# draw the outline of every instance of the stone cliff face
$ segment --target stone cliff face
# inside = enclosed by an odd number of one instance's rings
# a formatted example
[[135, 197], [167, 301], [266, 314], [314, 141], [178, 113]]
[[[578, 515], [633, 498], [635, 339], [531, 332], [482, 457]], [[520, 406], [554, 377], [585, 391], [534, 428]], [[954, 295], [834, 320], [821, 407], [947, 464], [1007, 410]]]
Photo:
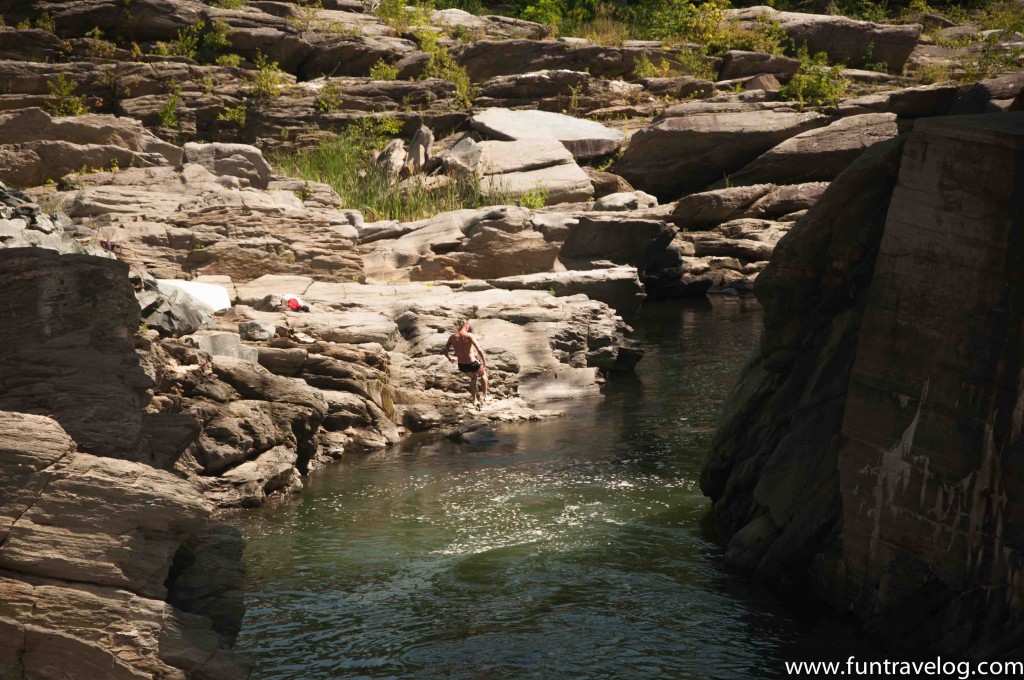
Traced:
[[1021, 482], [1016, 465], [1024, 454], [1021, 443], [1021, 240], [1024, 228], [1024, 117], [1020, 114], [939, 119], [918, 122], [906, 141], [875, 147], [835, 181], [819, 202], [781, 243], [759, 282], [758, 295], [765, 306], [765, 336], [760, 353], [747, 367], [731, 397], [703, 475], [702, 488], [713, 498], [715, 518], [729, 543], [727, 557], [737, 568], [777, 581], [810, 575], [820, 596], [855, 613], [896, 644], [978, 656], [1019, 655], [1022, 639]]
[[[240, 551], [231, 551], [232, 542], [222, 542], [221, 560], [206, 560], [202, 589], [185, 583], [188, 569], [171, 570], [186, 541], [197, 540], [210, 531], [207, 524], [212, 506], [179, 478], [143, 464], [82, 453], [54, 420], [34, 415], [0, 412], [0, 678], [205, 678], [223, 680], [249, 677], [247, 667], [229, 648], [241, 618], [206, 617], [209, 604], [240, 588]], [[169, 591], [175, 594], [175, 605], [168, 602]], [[206, 602], [195, 594], [205, 590]], [[222, 615], [228, 609], [214, 606]]]
[[249, 670], [230, 650], [242, 620], [243, 542], [237, 530], [208, 523], [214, 506], [185, 480], [152, 466], [163, 459], [157, 453], [197, 432], [198, 424], [189, 416], [143, 412], [155, 383], [144, 370], [133, 344], [140, 311], [128, 279], [128, 266], [114, 260], [86, 255], [62, 255], [42, 248], [0, 249], [0, 279], [5, 285], [0, 322], [0, 517], [0, 677], [181, 678], [247, 678]]
[[146, 390], [152, 385], [135, 356], [133, 334], [139, 325], [139, 309], [128, 281], [128, 266], [115, 260], [88, 256], [60, 256], [55, 251], [33, 248], [0, 251], [0, 278], [4, 283], [4, 294], [0, 303], [0, 344], [5, 348], [0, 360], [0, 408], [51, 416], [59, 422], [83, 450], [126, 459], [139, 459], [143, 435], [143, 409]]

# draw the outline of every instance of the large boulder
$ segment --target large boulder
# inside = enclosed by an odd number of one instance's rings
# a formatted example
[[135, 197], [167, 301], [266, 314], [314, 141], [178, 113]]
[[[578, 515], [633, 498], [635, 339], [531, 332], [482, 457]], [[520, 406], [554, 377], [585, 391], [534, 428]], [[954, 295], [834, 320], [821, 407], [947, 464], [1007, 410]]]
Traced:
[[470, 121], [471, 126], [490, 138], [509, 141], [518, 140], [552, 140], [560, 142], [579, 160], [585, 160], [612, 153], [624, 143], [624, 133], [595, 122], [557, 113], [532, 110], [487, 109], [474, 115]]
[[201, 165], [217, 175], [228, 175], [246, 180], [250, 186], [261, 189], [267, 188], [272, 175], [272, 170], [259, 149], [251, 145], [241, 144], [213, 143], [208, 144], [190, 143], [184, 146], [184, 161]]
[[779, 11], [769, 7], [759, 6], [727, 12], [728, 18], [739, 21], [741, 26], [756, 26], [758, 21], [776, 21], [787, 35], [796, 49], [806, 47], [811, 54], [822, 52], [827, 53], [831, 61], [845, 64], [852, 67], [865, 67], [882, 62], [891, 73], [900, 73], [918, 42], [922, 29], [921, 24], [881, 24], [856, 20], [841, 16]]
[[774, 75], [781, 83], [788, 82], [800, 67], [800, 60], [779, 55], [757, 52], [737, 50], [730, 50], [723, 55], [718, 75], [718, 80], [723, 81], [751, 77], [766, 74]]
[[457, 176], [475, 175], [479, 179], [481, 191], [492, 198], [515, 200], [529, 194], [542, 198], [545, 205], [589, 200], [595, 191], [589, 177], [577, 164], [572, 155], [561, 142], [553, 139], [535, 138], [516, 141], [489, 141], [477, 142], [468, 136], [438, 158], [446, 171]]
[[565, 40], [550, 41], [514, 40], [481, 40], [457, 46], [451, 50], [454, 57], [467, 71], [472, 80], [481, 81], [501, 75], [519, 74], [551, 69], [563, 69], [582, 72], [586, 71], [596, 78], [628, 77], [633, 75], [637, 61], [641, 56], [664, 62], [673, 67], [679, 67], [679, 61], [656, 45], [612, 47], [587, 43], [579, 44]]
[[[4, 411], [0, 418], [0, 556], [0, 671], [12, 677], [96, 677], [134, 679], [147, 677], [248, 678], [248, 667], [228, 649], [245, 613], [239, 590], [242, 569], [240, 543], [235, 531], [206, 524], [212, 508], [193, 487], [173, 475], [142, 464], [76, 452], [74, 442], [52, 418]], [[181, 592], [176, 606], [167, 601], [182, 573], [176, 566], [183, 545], [204, 534], [208, 550], [223, 557], [204, 561], [205, 573], [193, 582], [202, 583], [203, 597], [194, 592]], [[227, 534], [234, 537], [235, 551], [222, 552]], [[228, 606], [224, 586], [235, 588], [234, 604]]]
[[877, 113], [842, 118], [825, 127], [809, 130], [786, 140], [768, 151], [740, 170], [729, 175], [728, 181], [733, 186], [769, 182], [779, 184], [794, 184], [819, 181], [830, 181], [836, 177], [868, 147], [878, 142], [896, 137], [899, 133], [896, 113]]
[[867, 622], [871, 629], [899, 646], [972, 658], [1015, 658], [1023, 642], [1019, 574], [1024, 543], [1012, 527], [1022, 505], [1019, 422], [1021, 355], [1020, 207], [1024, 112], [918, 120], [909, 136], [874, 145], [843, 172], [780, 244], [754, 289], [765, 310], [761, 349], [745, 368], [728, 401], [700, 482], [714, 501], [714, 518], [727, 541], [726, 562], [765, 578], [811, 584], [820, 596]]
[[132, 337], [140, 325], [138, 304], [128, 278], [129, 268], [121, 261], [82, 255], [61, 255], [48, 249], [0, 249], [0, 278], [5, 284], [5, 292], [0, 301], [0, 344], [5, 350], [0, 365], [0, 405], [2, 409], [49, 415], [59, 422], [84, 451], [125, 459], [146, 460], [143, 410], [152, 381], [141, 368]]
[[479, 16], [460, 9], [450, 8], [432, 11], [430, 18], [431, 25], [453, 32], [467, 34], [476, 37], [493, 37], [509, 39], [529, 39], [538, 40], [548, 37], [551, 32], [551, 27], [517, 18], [497, 15], [485, 15]]
[[560, 252], [560, 257], [563, 261], [604, 259], [620, 264], [638, 264], [652, 248], [663, 247], [672, 240], [672, 230], [659, 220], [639, 219], [627, 216], [592, 214], [580, 216], [569, 228], [569, 232]]
[[556, 296], [565, 296], [581, 294], [606, 304], [622, 315], [629, 315], [635, 313], [645, 297], [643, 285], [641, 284], [635, 267], [627, 266], [588, 270], [574, 270], [558, 272], [546, 272], [488, 280], [489, 284], [497, 288], [509, 290], [532, 290], [547, 291]]
[[830, 120], [821, 114], [810, 112], [747, 111], [735, 113], [686, 115], [666, 118], [633, 136], [626, 151], [613, 167], [614, 172], [621, 175], [637, 188], [653, 194], [663, 200], [670, 200], [705, 188], [742, 167], [781, 142], [800, 133], [826, 125]]
[[20, 186], [36, 186], [82, 169], [106, 169], [112, 167], [175, 165], [182, 160], [181, 149], [161, 140], [146, 130], [138, 120], [98, 114], [59, 118], [54, 118], [40, 108], [26, 108], [0, 115], [0, 180]]

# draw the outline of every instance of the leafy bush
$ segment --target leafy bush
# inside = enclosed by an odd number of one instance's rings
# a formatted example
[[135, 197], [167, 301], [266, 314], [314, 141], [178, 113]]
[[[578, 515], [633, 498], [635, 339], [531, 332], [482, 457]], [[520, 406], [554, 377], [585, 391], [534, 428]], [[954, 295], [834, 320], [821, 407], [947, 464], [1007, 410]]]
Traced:
[[642, 54], [635, 60], [634, 69], [634, 73], [635, 77], [643, 79], [650, 78], [671, 77], [674, 73], [671, 64], [667, 60], [659, 59], [656, 65], [646, 54]]
[[1019, 71], [1024, 63], [1024, 50], [1019, 48], [1009, 49], [999, 43], [997, 35], [992, 35], [979, 45], [974, 46], [963, 64], [964, 71], [962, 79], [966, 82], [971, 82], [986, 79], [1005, 72]]
[[259, 99], [264, 99], [280, 96], [287, 82], [284, 72], [278, 67], [278, 63], [270, 60], [262, 52], [258, 52], [253, 60], [257, 70], [252, 74], [252, 85], [249, 91], [250, 95]]
[[245, 0], [208, 0], [208, 4], [212, 6], [228, 9], [239, 9], [243, 8], [245, 4]]
[[801, 110], [808, 105], [812, 106], [837, 105], [840, 98], [845, 95], [849, 83], [841, 74], [843, 67], [839, 65], [830, 65], [826, 53], [820, 53], [810, 56], [805, 46], [798, 53], [801, 65], [789, 83], [781, 87], [779, 91], [780, 99], [797, 101]]
[[392, 81], [397, 79], [399, 74], [399, 69], [395, 66], [387, 63], [381, 58], [370, 70], [369, 75], [373, 80], [388, 81]]
[[60, 74], [56, 79], [47, 83], [50, 95], [54, 99], [47, 103], [47, 109], [57, 117], [82, 115], [90, 112], [84, 95], [76, 94], [78, 86], [75, 82], [67, 79], [64, 74]]
[[226, 23], [218, 20], [212, 22], [202, 38], [202, 46], [211, 51], [218, 52], [230, 46], [230, 42], [229, 38], [230, 26]]
[[537, 186], [518, 197], [515, 202], [518, 206], [531, 209], [538, 209], [545, 206], [550, 192], [542, 186], [538, 185]]
[[218, 66], [227, 67], [239, 67], [244, 59], [239, 55], [230, 53], [218, 56], [214, 63]]
[[170, 128], [179, 128], [179, 121], [177, 111], [178, 105], [180, 101], [180, 88], [175, 82], [170, 82], [168, 86], [169, 96], [168, 100], [159, 112], [160, 120], [162, 126]]
[[421, 49], [429, 58], [423, 73], [423, 78], [437, 78], [449, 81], [455, 85], [456, 91], [456, 102], [459, 106], [470, 107], [474, 96], [474, 90], [466, 69], [457, 63], [444, 45], [440, 44], [440, 38], [439, 34], [429, 29], [423, 29], [415, 33]]
[[317, 99], [317, 108], [322, 113], [330, 113], [340, 109], [343, 101], [341, 94], [341, 87], [335, 82], [331, 81], [325, 85]]
[[217, 117], [217, 121], [232, 123], [241, 128], [245, 126], [246, 120], [247, 108], [245, 104], [241, 104], [234, 107], [227, 107], [220, 112]]

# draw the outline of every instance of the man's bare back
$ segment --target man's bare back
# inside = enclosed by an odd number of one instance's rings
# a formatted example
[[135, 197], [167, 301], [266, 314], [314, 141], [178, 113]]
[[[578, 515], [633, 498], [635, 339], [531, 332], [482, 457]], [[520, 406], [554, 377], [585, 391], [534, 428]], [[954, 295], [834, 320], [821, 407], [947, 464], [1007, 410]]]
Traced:
[[[483, 385], [483, 399], [487, 398], [486, 356], [471, 334], [469, 321], [458, 323], [456, 332], [450, 336], [443, 350], [445, 357], [457, 364], [460, 372], [470, 374], [471, 378], [470, 390], [475, 405], [477, 401], [477, 377], [479, 376]], [[454, 350], [455, 356], [454, 360], [449, 353]], [[479, 359], [474, 360], [474, 349]]]

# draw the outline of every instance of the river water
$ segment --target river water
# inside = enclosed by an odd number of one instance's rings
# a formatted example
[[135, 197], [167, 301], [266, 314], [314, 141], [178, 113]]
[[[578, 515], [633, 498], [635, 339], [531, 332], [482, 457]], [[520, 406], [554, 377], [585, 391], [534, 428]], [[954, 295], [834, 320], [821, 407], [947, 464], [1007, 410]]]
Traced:
[[850, 623], [803, 601], [807, 593], [775, 596], [724, 570], [721, 550], [701, 528], [710, 503], [698, 491], [699, 473], [722, 401], [759, 337], [762, 316], [755, 302], [730, 299], [708, 303], [648, 305], [636, 322], [637, 336], [649, 350], [634, 376], [613, 376], [603, 398], [572, 402], [564, 419], [499, 428], [499, 442], [469, 447], [448, 442], [414, 443], [346, 461], [313, 476], [299, 499], [234, 517], [247, 539], [247, 614], [237, 648], [256, 662], [258, 678], [452, 678], [480, 680], [500, 678], [785, 678], [783, 661], [871, 655], [871, 644], [858, 638]]

